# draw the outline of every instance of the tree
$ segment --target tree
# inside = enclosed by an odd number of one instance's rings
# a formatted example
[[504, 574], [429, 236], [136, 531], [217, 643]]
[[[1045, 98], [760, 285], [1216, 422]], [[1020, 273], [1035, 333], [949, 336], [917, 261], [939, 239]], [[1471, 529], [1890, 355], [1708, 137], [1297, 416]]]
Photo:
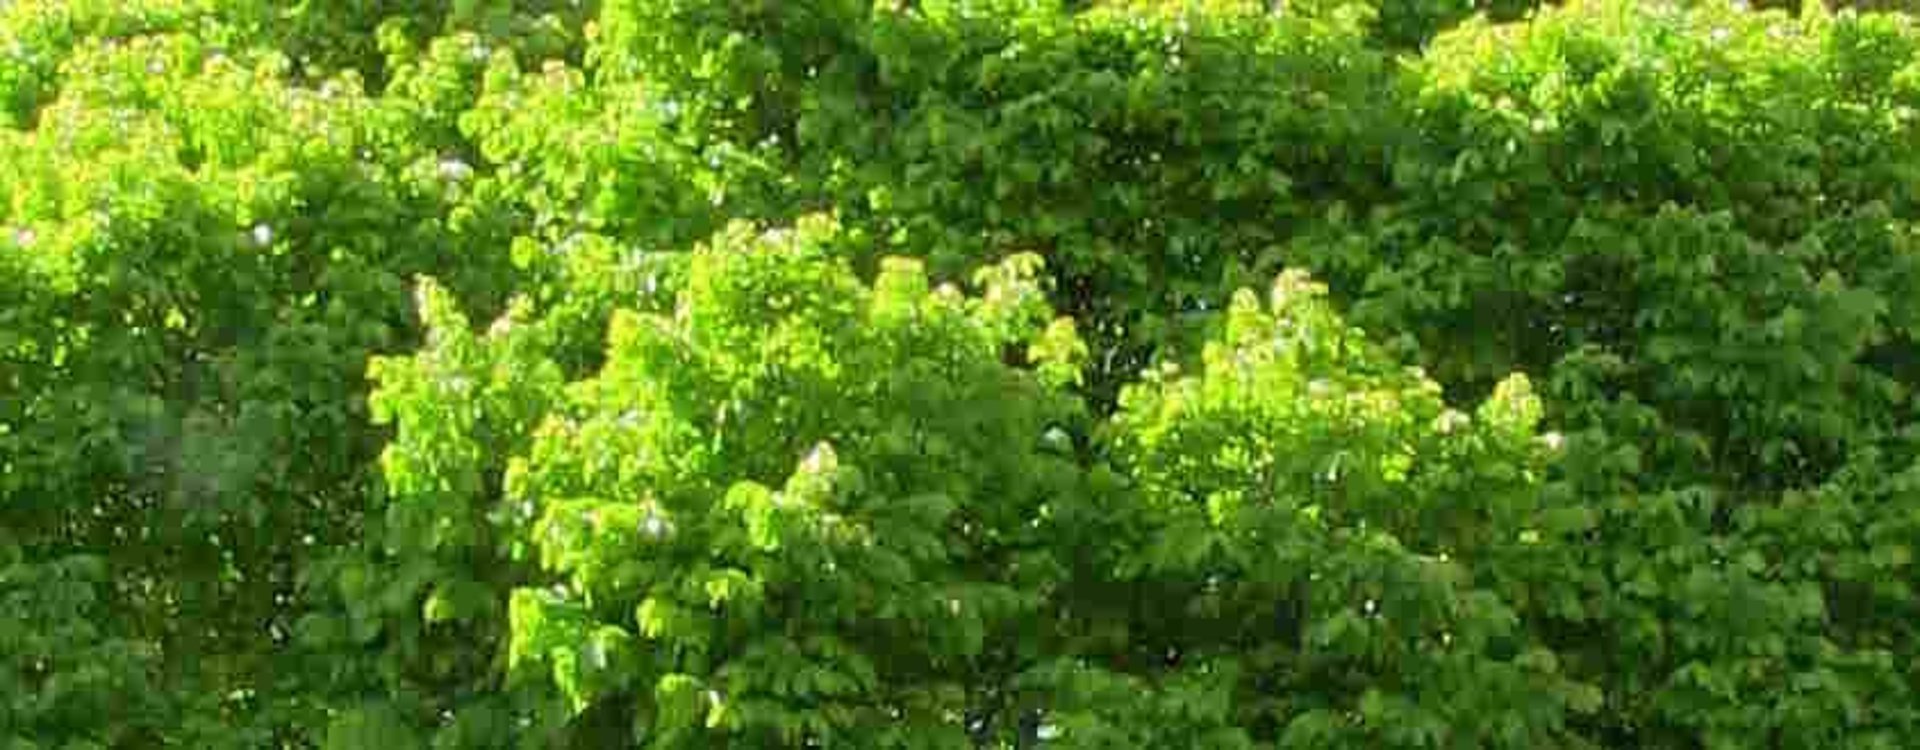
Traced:
[[0, 13], [0, 467], [0, 662], [0, 748], [562, 748], [567, 747], [1894, 748], [1919, 732], [1914, 545], [1920, 522], [1917, 434], [1920, 31], [1902, 14], [1747, 9], [1730, 4], [947, 0], [610, 0], [599, 2], [15, 1]]

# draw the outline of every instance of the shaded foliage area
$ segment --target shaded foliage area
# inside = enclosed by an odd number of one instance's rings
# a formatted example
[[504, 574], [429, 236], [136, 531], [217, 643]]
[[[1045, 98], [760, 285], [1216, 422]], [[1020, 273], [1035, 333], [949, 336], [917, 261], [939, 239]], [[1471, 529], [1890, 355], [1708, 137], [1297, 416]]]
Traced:
[[0, 13], [0, 500], [0, 748], [557, 748], [561, 747], [1894, 748], [1919, 731], [1914, 544], [1920, 521], [1916, 428], [1920, 34], [1906, 16], [1593, 0], [1552, 7], [1414, 2], [693, 0], [338, 2], [16, 0]]

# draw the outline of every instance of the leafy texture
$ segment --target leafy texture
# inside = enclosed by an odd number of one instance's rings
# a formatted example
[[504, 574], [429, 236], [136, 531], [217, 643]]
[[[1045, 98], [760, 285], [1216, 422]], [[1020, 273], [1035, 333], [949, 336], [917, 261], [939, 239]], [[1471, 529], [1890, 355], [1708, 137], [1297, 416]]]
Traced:
[[1915, 537], [1920, 531], [1920, 254], [1920, 31], [1906, 15], [1726, 3], [1169, 0], [308, 0], [0, 0], [0, 609], [0, 748], [1352, 748], [1902, 748], [1920, 733]]

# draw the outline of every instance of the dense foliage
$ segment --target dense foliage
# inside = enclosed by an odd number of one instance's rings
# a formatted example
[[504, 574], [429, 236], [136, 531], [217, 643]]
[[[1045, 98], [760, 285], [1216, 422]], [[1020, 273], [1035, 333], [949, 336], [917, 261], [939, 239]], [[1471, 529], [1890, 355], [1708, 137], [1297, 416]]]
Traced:
[[0, 3], [0, 686], [0, 749], [353, 748], [1899, 748], [1920, 734], [1920, 233], [1920, 30], [1904, 14], [1759, 10], [1719, 3], [1174, 0], [406, 0], [16, 0]]

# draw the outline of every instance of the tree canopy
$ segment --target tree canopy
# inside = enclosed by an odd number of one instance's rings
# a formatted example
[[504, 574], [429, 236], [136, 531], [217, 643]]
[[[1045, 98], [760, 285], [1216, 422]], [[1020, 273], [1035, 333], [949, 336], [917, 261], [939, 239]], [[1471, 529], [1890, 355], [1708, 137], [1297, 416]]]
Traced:
[[1380, 0], [0, 0], [0, 750], [207, 748], [522, 750], [561, 748], [1871, 749], [1905, 747], [1920, 728], [1920, 118], [1920, 30], [1907, 14], [1704, 2]]

